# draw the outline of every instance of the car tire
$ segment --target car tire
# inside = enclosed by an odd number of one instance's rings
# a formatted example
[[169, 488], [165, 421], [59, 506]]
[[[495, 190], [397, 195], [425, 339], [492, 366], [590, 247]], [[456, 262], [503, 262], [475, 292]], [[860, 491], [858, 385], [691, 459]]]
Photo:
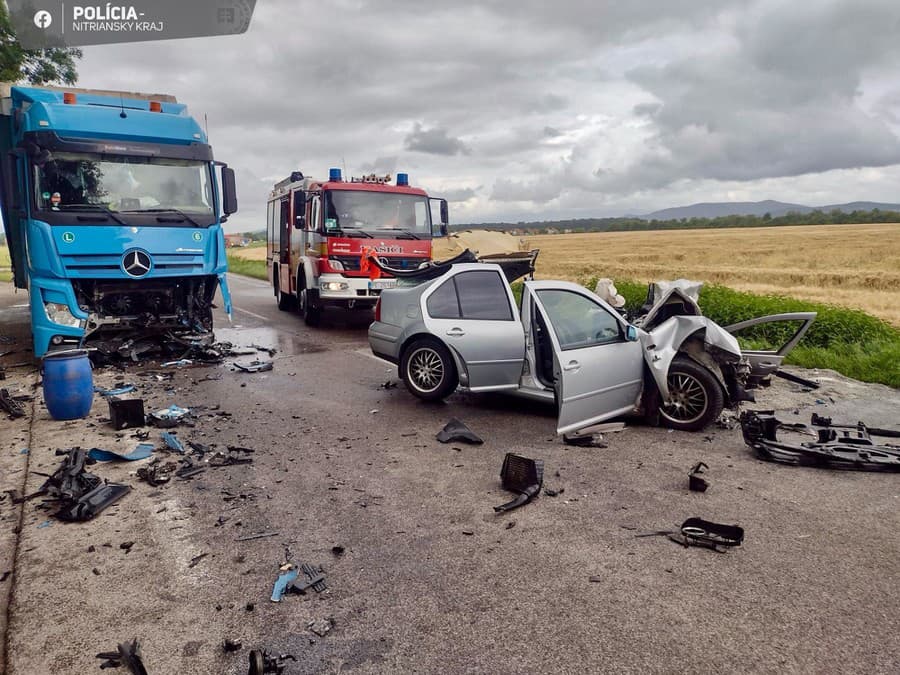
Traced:
[[311, 291], [306, 288], [306, 283], [304, 270], [300, 269], [298, 272], [299, 281], [298, 282], [297, 307], [300, 315], [308, 326], [315, 327], [321, 323], [322, 308], [316, 304], [310, 302]]
[[437, 401], [445, 399], [457, 388], [458, 378], [454, 362], [447, 347], [434, 339], [421, 339], [415, 341], [404, 350], [400, 364], [400, 374], [409, 391], [418, 398], [427, 401]]
[[667, 376], [670, 398], [668, 402], [659, 400], [659, 413], [660, 423], [669, 428], [686, 431], [699, 431], [719, 417], [724, 407], [724, 392], [721, 385], [711, 371], [687, 357], [679, 356], [673, 360]]

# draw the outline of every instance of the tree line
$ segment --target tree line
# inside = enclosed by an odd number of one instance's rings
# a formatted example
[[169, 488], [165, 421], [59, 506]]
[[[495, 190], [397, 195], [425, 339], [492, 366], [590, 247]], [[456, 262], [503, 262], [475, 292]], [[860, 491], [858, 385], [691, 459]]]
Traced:
[[804, 213], [792, 211], [780, 216], [773, 216], [768, 213], [761, 216], [751, 215], [731, 215], [712, 218], [701, 218], [697, 217], [666, 220], [647, 220], [634, 217], [594, 218], [508, 223], [475, 223], [452, 225], [451, 230], [479, 229], [508, 231], [513, 230], [521, 231], [525, 230], [535, 233], [642, 231], [651, 230], [733, 228], [800, 225], [887, 223], [900, 223], [900, 212], [877, 209], [869, 210], [856, 210], [849, 212], [835, 209], [827, 213], [818, 209]]

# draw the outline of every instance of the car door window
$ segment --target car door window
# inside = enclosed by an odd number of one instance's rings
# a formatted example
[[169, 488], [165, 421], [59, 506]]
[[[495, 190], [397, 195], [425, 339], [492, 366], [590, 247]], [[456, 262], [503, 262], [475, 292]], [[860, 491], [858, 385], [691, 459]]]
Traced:
[[511, 307], [505, 284], [498, 273], [488, 270], [463, 272], [454, 277], [458, 293], [460, 310], [463, 319], [498, 320], [513, 320]]
[[619, 342], [624, 340], [620, 322], [607, 310], [588, 297], [571, 291], [563, 290], [544, 289], [536, 292], [546, 312], [550, 323], [563, 350], [576, 349], [615, 342]]
[[426, 305], [427, 309], [429, 315], [434, 318], [455, 319], [461, 316], [456, 288], [453, 277], [443, 283], [434, 290], [428, 298]]

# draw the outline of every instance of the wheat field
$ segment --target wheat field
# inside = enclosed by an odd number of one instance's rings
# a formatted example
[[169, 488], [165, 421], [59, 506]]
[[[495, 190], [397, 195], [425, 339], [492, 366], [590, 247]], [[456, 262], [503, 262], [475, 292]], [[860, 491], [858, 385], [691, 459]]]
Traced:
[[684, 277], [762, 294], [778, 294], [865, 310], [900, 327], [900, 224], [861, 224], [857, 225], [836, 225], [596, 233], [528, 236], [529, 248], [540, 248], [536, 277], [580, 280], [594, 276], [646, 281]]

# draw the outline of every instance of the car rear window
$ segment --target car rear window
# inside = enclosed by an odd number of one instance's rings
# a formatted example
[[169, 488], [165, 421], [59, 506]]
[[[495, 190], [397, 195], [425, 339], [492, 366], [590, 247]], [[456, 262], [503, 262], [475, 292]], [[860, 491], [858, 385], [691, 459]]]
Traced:
[[434, 290], [429, 297], [426, 304], [428, 313], [432, 318], [460, 318], [461, 315], [455, 286], [453, 277], [443, 283]]
[[466, 319], [497, 320], [512, 320], [512, 313], [506, 287], [499, 274], [493, 271], [466, 271], [454, 277], [458, 293], [462, 317]]

